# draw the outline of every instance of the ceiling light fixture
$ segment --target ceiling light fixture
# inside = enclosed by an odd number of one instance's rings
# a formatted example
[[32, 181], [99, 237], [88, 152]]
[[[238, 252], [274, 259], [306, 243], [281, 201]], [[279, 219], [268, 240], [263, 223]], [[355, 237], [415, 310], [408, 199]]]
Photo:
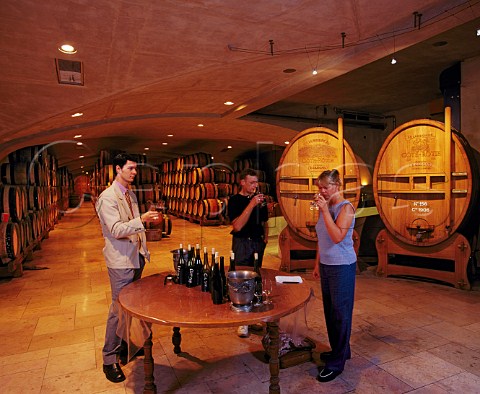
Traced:
[[163, 142], [162, 145], [168, 145], [168, 143], [167, 142]]
[[79, 158], [84, 158], [84, 155], [80, 155]]
[[226, 149], [232, 149], [232, 146], [230, 145], [226, 147], [228, 148]]
[[77, 52], [76, 48], [71, 45], [67, 44], [63, 44], [57, 49], [61, 52], [67, 54], [74, 54]]
[[75, 135], [74, 138], [75, 139], [83, 137], [82, 136], [80, 133], [79, 135]]
[[315, 67], [312, 72], [312, 76], [313, 74], [314, 76], [318, 74], [317, 70], [316, 69]]
[[230, 106], [235, 104], [233, 103], [235, 102], [230, 101], [226, 101], [225, 103], [224, 101], [224, 105]]
[[480, 28], [476, 30], [476, 33], [477, 37], [480, 36]]
[[204, 124], [200, 123], [201, 124], [197, 124], [198, 127], [204, 127]]
[[287, 141], [283, 142], [287, 145], [289, 144], [289, 141]]
[[72, 114], [71, 117], [78, 117], [83, 116], [83, 113], [79, 112]]
[[145, 147], [144, 150], [148, 151], [150, 148], [149, 147]]
[[397, 63], [397, 61], [395, 57], [395, 32], [393, 35], [393, 52], [391, 62], [392, 66], [393, 65]]
[[173, 137], [173, 134], [168, 134], [167, 137]]
[[76, 145], [80, 146], [84, 144], [82, 142], [78, 142], [77, 141]]

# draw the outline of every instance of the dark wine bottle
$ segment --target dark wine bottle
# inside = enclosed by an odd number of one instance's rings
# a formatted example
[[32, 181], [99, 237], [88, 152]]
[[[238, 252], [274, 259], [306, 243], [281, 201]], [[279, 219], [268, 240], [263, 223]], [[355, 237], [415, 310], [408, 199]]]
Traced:
[[204, 247], [204, 258], [203, 265], [202, 286], [202, 292], [209, 292], [210, 290], [210, 273], [211, 269], [208, 260], [208, 254], [207, 249], [208, 248]]
[[212, 273], [213, 271], [212, 278], [212, 300], [214, 304], [222, 304], [223, 302], [223, 287], [222, 276], [221, 278], [219, 263], [215, 262], [213, 266]]
[[187, 272], [187, 276], [186, 287], [190, 288], [195, 286], [195, 260], [194, 251], [190, 244], [188, 246], [188, 253]]
[[254, 271], [258, 274], [255, 278], [255, 283], [254, 300], [254, 304], [257, 305], [261, 304], [263, 299], [262, 298], [263, 289], [262, 282], [259, 259], [258, 258], [258, 253], [254, 253]]
[[195, 286], [198, 286], [202, 284], [203, 274], [203, 265], [200, 254], [200, 245], [196, 243], [195, 268], [194, 266], [195, 270], [194, 269], [195, 275]]
[[234, 271], [236, 270], [235, 263], [235, 255], [233, 251], [231, 251], [230, 254], [230, 258], [229, 273], [230, 271]]
[[183, 244], [180, 244], [179, 253], [179, 259], [177, 267], [177, 276], [178, 284], [183, 285], [185, 285], [185, 272], [186, 268], [185, 263], [183, 249]]
[[224, 261], [224, 256], [221, 256], [220, 259], [220, 272], [222, 280], [223, 288], [223, 295], [226, 299], [228, 296], [227, 281], [226, 277]]

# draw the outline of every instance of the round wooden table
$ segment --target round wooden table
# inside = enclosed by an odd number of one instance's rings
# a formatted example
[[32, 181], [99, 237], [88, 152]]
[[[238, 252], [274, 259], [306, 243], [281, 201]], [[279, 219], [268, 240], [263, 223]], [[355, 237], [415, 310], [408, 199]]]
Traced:
[[[280, 319], [304, 307], [310, 299], [312, 292], [310, 286], [305, 283], [277, 283], [274, 278], [278, 275], [285, 276], [285, 273], [268, 269], [261, 269], [262, 277], [272, 278], [273, 287], [271, 296], [272, 304], [255, 307], [251, 312], [237, 312], [232, 310], [229, 303], [218, 305], [213, 304], [210, 293], [202, 293], [200, 287], [188, 288], [182, 285], [165, 282], [166, 274], [157, 274], [143, 278], [126, 286], [120, 293], [118, 300], [121, 307], [128, 315], [149, 323], [165, 325], [173, 327], [172, 341], [175, 353], [180, 353], [181, 336], [180, 327], [212, 328], [229, 327], [235, 327], [265, 322], [271, 342], [269, 352], [270, 384], [269, 393], [280, 393], [279, 378], [279, 329], [278, 324]], [[151, 336], [146, 338], [144, 346], [145, 358], [144, 357], [145, 384], [144, 393], [157, 393], [153, 375], [152, 341]]]

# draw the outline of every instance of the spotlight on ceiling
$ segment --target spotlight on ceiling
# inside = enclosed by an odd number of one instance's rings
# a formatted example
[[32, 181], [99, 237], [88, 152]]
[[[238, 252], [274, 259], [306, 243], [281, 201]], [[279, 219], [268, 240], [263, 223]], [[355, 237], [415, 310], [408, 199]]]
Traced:
[[71, 45], [67, 44], [63, 44], [57, 49], [61, 52], [67, 54], [74, 54], [77, 52], [76, 48]]
[[396, 64], [397, 62], [398, 61], [394, 58], [396, 57], [392, 57], [391, 62], [392, 65]]

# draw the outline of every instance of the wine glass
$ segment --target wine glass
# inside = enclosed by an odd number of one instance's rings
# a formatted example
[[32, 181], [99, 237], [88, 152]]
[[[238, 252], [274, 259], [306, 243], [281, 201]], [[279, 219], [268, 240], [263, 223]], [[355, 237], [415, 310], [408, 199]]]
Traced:
[[319, 207], [317, 203], [317, 199], [318, 199], [320, 195], [319, 193], [315, 193], [313, 197], [312, 201], [310, 201], [310, 210], [319, 210]]
[[263, 196], [263, 200], [259, 205], [262, 207], [266, 206], [267, 204], [266, 198], [265, 197], [261, 191], [260, 190], [259, 186], [257, 186], [255, 190], [254, 196], [255, 195], [261, 194]]
[[263, 278], [262, 284], [263, 290], [264, 299], [263, 302], [265, 304], [271, 304], [272, 302], [269, 297], [272, 294], [273, 286], [272, 280], [269, 278]]

